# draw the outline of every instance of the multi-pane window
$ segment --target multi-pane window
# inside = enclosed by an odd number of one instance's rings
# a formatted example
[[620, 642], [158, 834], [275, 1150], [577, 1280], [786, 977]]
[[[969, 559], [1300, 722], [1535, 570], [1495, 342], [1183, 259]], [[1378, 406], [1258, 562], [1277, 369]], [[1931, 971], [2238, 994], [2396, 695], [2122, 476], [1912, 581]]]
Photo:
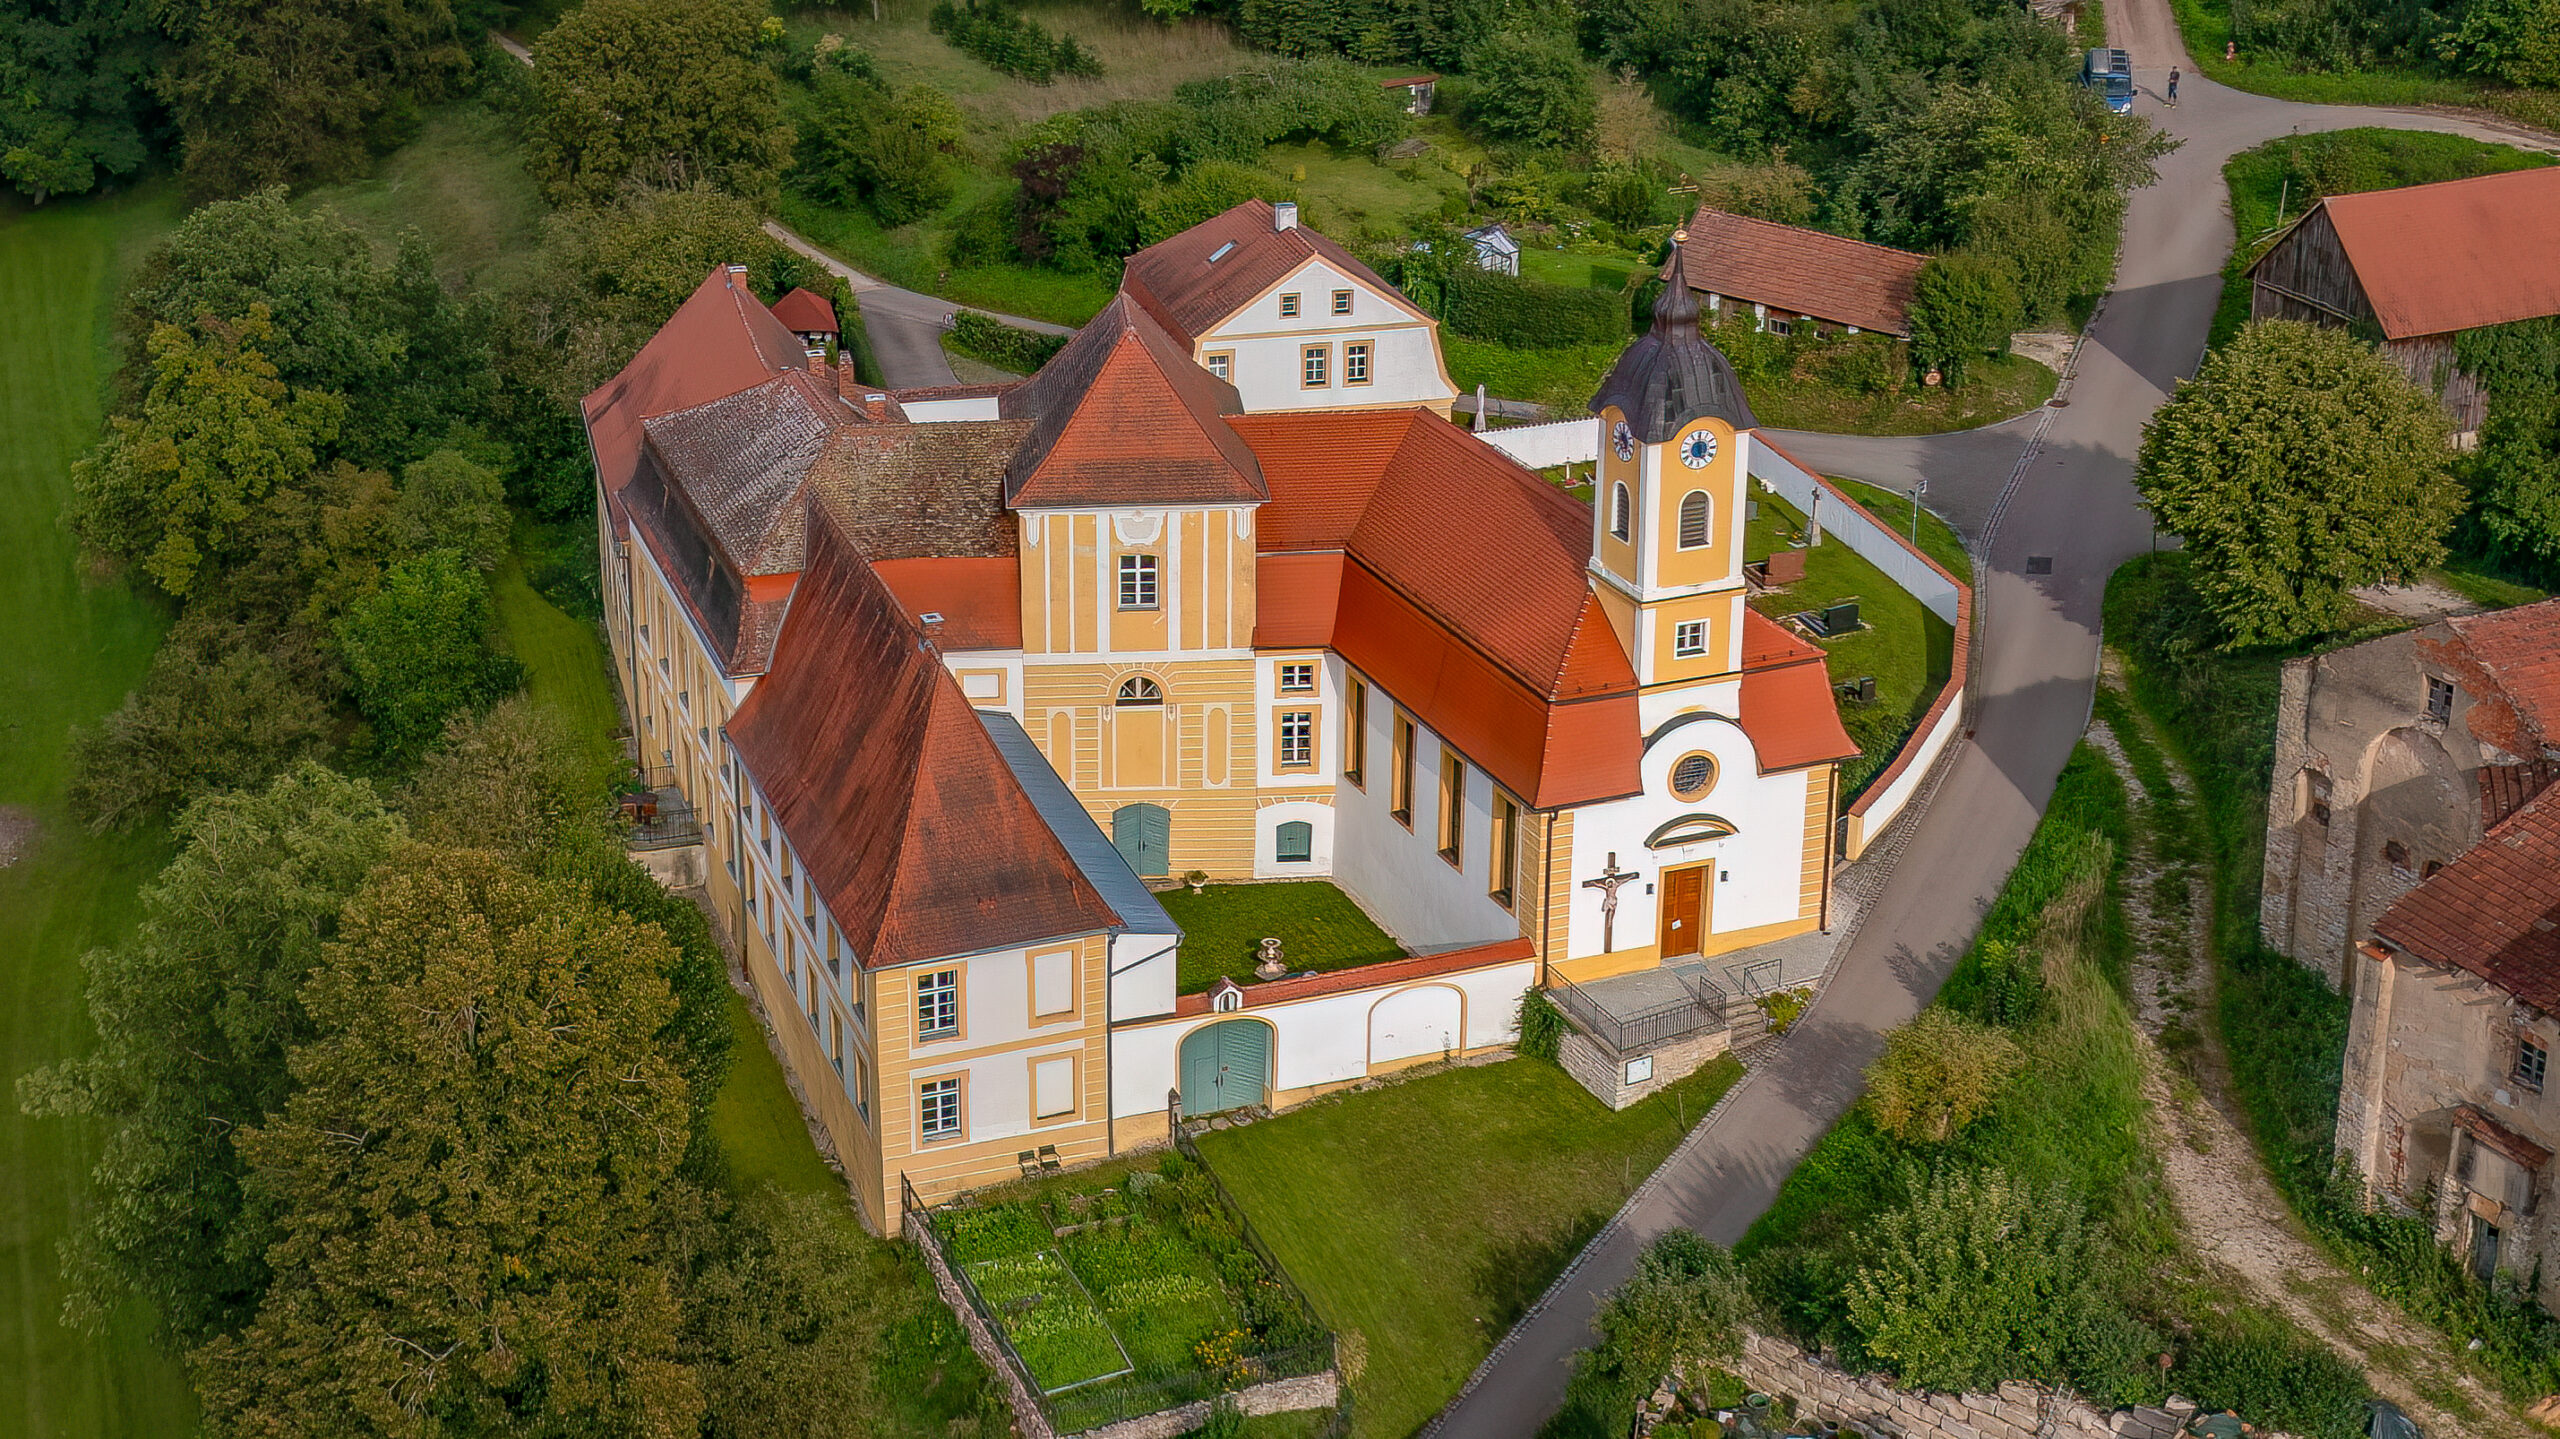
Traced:
[[2512, 1078], [2521, 1086], [2538, 1094], [2543, 1091], [2547, 1075], [2548, 1053], [2544, 1046], [2531, 1039], [2520, 1039]]
[[1675, 625], [1673, 650], [1676, 658], [1689, 658], [1703, 656], [1707, 651], [1707, 623], [1703, 621], [1683, 621]]
[[1443, 747], [1439, 792], [1439, 855], [1453, 865], [1462, 865], [1465, 765], [1459, 755]]
[[1279, 765], [1284, 768], [1308, 767], [1314, 763], [1314, 713], [1306, 710], [1290, 710], [1281, 712], [1279, 720]]
[[1413, 765], [1415, 741], [1415, 726], [1409, 719], [1399, 713], [1395, 718], [1392, 735], [1390, 802], [1391, 814], [1396, 820], [1410, 828], [1412, 823], [1413, 786]]
[[1329, 382], [1329, 346], [1306, 346], [1302, 350], [1302, 386], [1308, 388], [1325, 387]]
[[1683, 499], [1679, 510], [1678, 544], [1681, 549], [1701, 548], [1710, 545], [1712, 505], [1710, 496], [1703, 491], [1691, 491]]
[[1345, 710], [1345, 754], [1344, 777], [1356, 786], [1364, 787], [1366, 744], [1366, 721], [1368, 706], [1368, 686], [1356, 678], [1349, 681]]
[[922, 1138], [928, 1141], [956, 1137], [962, 1132], [960, 1082], [957, 1078], [927, 1081], [919, 1087], [919, 1127]]
[[1297, 317], [1300, 313], [1300, 296], [1293, 292], [1279, 296], [1279, 314], [1284, 317]]
[[1289, 662], [1279, 665], [1279, 690], [1284, 693], [1312, 693], [1315, 688], [1315, 666], [1313, 662]]
[[1490, 897], [1507, 909], [1513, 905], [1519, 840], [1519, 807], [1510, 797], [1497, 789], [1493, 795], [1489, 888]]
[[1205, 357], [1206, 367], [1213, 376], [1223, 381], [1231, 380], [1232, 358], [1231, 353], [1213, 353]]
[[2429, 676], [2427, 683], [2426, 719], [2443, 724], [2450, 720], [2455, 688], [2448, 681]]
[[1364, 385], [1370, 382], [1370, 368], [1371, 346], [1366, 342], [1347, 343], [1344, 348], [1343, 379], [1347, 385]]
[[1332, 313], [1336, 315], [1347, 315], [1352, 312], [1354, 291], [1347, 289], [1340, 289], [1332, 292]]
[[1160, 603], [1158, 557], [1151, 554], [1134, 553], [1118, 556], [1117, 608], [1124, 611], [1144, 611], [1157, 609]]
[[925, 974], [918, 979], [916, 990], [918, 1039], [930, 1039], [958, 1035], [960, 1004], [958, 970], [946, 970]]

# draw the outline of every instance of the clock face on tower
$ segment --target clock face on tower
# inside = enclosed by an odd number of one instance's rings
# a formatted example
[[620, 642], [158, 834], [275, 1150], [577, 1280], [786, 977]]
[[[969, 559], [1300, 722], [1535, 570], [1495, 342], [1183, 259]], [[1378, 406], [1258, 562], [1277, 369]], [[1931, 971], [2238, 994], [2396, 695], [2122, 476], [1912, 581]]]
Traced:
[[1682, 443], [1679, 452], [1682, 463], [1688, 468], [1699, 469], [1711, 463], [1717, 454], [1718, 444], [1713, 434], [1702, 431], [1692, 435]]
[[1615, 425], [1613, 435], [1613, 447], [1618, 458], [1623, 461], [1632, 459], [1635, 452], [1635, 438], [1631, 429], [1623, 420]]

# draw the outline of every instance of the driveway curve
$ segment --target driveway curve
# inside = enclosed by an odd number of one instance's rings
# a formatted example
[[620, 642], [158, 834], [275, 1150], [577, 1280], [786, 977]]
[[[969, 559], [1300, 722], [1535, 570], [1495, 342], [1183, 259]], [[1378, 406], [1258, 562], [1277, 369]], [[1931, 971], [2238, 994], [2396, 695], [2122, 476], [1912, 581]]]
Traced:
[[[2454, 114], [2295, 104], [2228, 89], [2191, 72], [2166, 0], [2121, 0], [2109, 9], [2117, 43], [2132, 52], [2146, 112], [2184, 142], [2128, 207], [2117, 282], [2086, 332], [2068, 405], [1960, 435], [1890, 438], [1780, 433], [1779, 442], [1809, 465], [1899, 489], [1926, 476], [1930, 503], [1963, 531], [1977, 558], [1979, 614], [1973, 725], [1950, 755], [1935, 798], [1888, 841], [1890, 868], [1812, 1008], [1647, 1181], [1479, 1368], [1467, 1390], [1423, 1432], [1458, 1439], [1529, 1439], [1560, 1404], [1574, 1352], [1594, 1341], [1590, 1322], [1599, 1299], [1627, 1276], [1644, 1245], [1676, 1226], [1731, 1244], [1769, 1207], [1785, 1177], [1855, 1099], [1885, 1036], [1933, 998], [2025, 844], [2088, 717], [2098, 654], [2100, 600], [2110, 572], [2158, 542], [2131, 484], [2142, 424], [2201, 357], [2233, 238], [2220, 169], [2231, 154], [2286, 134], [2371, 125], [2448, 133], [2560, 152], [2560, 139], [2505, 122]], [[2159, 102], [2171, 65], [2187, 68], [2178, 109]], [[2050, 558], [2050, 574], [2026, 575], [2028, 556]]]

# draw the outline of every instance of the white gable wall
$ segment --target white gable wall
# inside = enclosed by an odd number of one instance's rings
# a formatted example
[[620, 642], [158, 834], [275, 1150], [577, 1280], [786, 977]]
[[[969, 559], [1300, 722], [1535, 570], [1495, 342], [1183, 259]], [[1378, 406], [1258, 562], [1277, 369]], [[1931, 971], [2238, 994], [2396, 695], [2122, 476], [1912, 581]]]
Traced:
[[[1427, 406], [1444, 411], [1457, 394], [1442, 364], [1435, 326], [1386, 290], [1344, 273], [1321, 259], [1310, 259], [1290, 276], [1204, 332], [1193, 347], [1204, 368], [1213, 354], [1231, 355], [1229, 374], [1247, 411]], [[1357, 341], [1371, 344], [1371, 380], [1363, 386], [1345, 383], [1343, 346]], [[1320, 344], [1327, 347], [1326, 385], [1310, 388], [1303, 383], [1304, 348]], [[1334, 292], [1352, 291], [1351, 314], [1332, 314]], [[1300, 314], [1291, 318], [1280, 313], [1282, 295], [1298, 295]]]

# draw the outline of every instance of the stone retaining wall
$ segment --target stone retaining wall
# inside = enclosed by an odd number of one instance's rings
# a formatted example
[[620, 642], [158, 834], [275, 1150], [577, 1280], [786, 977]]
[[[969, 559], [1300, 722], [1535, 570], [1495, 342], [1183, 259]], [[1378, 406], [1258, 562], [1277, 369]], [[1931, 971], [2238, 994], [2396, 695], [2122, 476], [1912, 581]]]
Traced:
[[[1231, 1396], [1242, 1415], [1259, 1416], [1284, 1412], [1334, 1408], [1340, 1401], [1340, 1385], [1336, 1372], [1329, 1370], [1317, 1375], [1271, 1381], [1239, 1390]], [[1202, 1400], [1083, 1432], [1077, 1439], [1171, 1439], [1204, 1426], [1211, 1415], [1212, 1401]]]
[[[1853, 1376], [1783, 1340], [1747, 1332], [1736, 1372], [1752, 1389], [1794, 1397], [1801, 1412], [1838, 1424], [1854, 1424], [1876, 1439], [2039, 1439], [2048, 1432], [2056, 1439], [2172, 1439], [2197, 1409], [2192, 1403], [2174, 1398], [2166, 1407], [2137, 1406], [2106, 1413], [2067, 1395], [2049, 1400], [2036, 1386], [2010, 1381], [1991, 1394], [1928, 1394], [1895, 1389], [1877, 1376]], [[2043, 1429], [2048, 1401], [2052, 1407], [2050, 1432]], [[2261, 1431], [2262, 1439], [2291, 1439], [2272, 1431]]]
[[1558, 1062], [1568, 1073], [1613, 1110], [1622, 1110], [1685, 1078], [1730, 1049], [1730, 1030], [1721, 1027], [1672, 1039], [1646, 1052], [1654, 1060], [1650, 1079], [1630, 1085], [1625, 1078], [1627, 1062], [1645, 1054], [1621, 1056], [1568, 1021], [1559, 1049]]

